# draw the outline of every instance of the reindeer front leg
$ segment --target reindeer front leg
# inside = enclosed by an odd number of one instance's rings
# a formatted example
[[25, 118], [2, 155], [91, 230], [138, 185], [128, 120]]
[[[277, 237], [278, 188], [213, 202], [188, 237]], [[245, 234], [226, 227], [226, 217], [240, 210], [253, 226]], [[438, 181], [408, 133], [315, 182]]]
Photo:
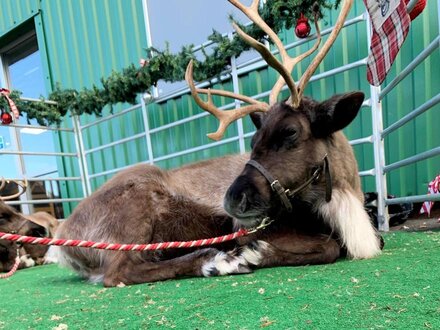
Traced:
[[[222, 252], [214, 248], [205, 248], [176, 258], [160, 261], [145, 261], [141, 262], [139, 257], [120, 252], [113, 260], [110, 266], [105, 273], [104, 280], [104, 286], [109, 287], [116, 286], [121, 283], [128, 285], [152, 282], [165, 280], [187, 276], [210, 276], [215, 274], [210, 273], [212, 262], [222, 258], [218, 256], [226, 256], [225, 252]], [[230, 264], [228, 270], [228, 274], [235, 273], [248, 273], [252, 271], [246, 265], [236, 264], [234, 265]], [[217, 273], [214, 275], [223, 275], [227, 273]]]
[[268, 239], [266, 243], [267, 247], [259, 266], [260, 267], [289, 266], [297, 266], [323, 264], [333, 263], [339, 258], [340, 254], [341, 248], [337, 241], [326, 235], [319, 235], [313, 236], [298, 234], [284, 234]]
[[262, 240], [256, 240], [241, 246], [229, 252], [220, 254], [202, 267], [209, 272], [204, 276], [211, 276], [238, 273], [243, 273], [243, 271], [237, 271], [240, 267], [246, 269], [282, 266], [296, 266], [316, 264], [325, 264], [334, 262], [340, 255], [340, 246], [336, 241], [325, 235], [318, 235], [314, 236], [304, 235], [293, 232], [279, 232], [281, 233], [272, 234]]

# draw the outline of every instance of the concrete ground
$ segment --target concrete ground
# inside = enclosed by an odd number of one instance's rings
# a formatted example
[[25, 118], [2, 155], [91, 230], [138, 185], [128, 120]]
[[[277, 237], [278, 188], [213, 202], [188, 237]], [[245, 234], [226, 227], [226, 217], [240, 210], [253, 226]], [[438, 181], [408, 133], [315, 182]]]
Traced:
[[412, 212], [407, 220], [402, 224], [395, 226], [390, 227], [390, 231], [423, 231], [440, 229], [440, 201], [434, 204], [429, 217], [427, 214], [419, 214], [419, 212], [421, 205], [420, 203], [416, 203]]

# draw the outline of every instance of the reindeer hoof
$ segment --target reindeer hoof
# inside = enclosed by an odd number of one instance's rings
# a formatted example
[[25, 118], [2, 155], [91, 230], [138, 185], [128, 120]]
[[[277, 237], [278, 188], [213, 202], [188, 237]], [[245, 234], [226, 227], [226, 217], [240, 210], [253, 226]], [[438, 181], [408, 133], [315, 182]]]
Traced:
[[243, 257], [239, 256], [230, 255], [220, 251], [217, 255], [205, 263], [202, 267], [202, 274], [206, 277], [234, 274], [245, 274], [253, 272], [249, 266], [248, 266], [247, 262]]
[[29, 268], [35, 266], [36, 264], [34, 260], [34, 259], [31, 258], [29, 254], [24, 255], [20, 256], [20, 269], [25, 268]]

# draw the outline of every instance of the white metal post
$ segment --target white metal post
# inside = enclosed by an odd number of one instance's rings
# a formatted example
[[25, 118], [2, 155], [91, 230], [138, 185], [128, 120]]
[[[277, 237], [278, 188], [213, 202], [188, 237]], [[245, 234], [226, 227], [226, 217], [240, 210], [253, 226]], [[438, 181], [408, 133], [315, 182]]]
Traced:
[[82, 132], [78, 115], [72, 115], [72, 119], [74, 131], [75, 144], [77, 151], [79, 168], [84, 197], [88, 197], [92, 192], [88, 170], [87, 161], [83, 143]]
[[386, 174], [384, 173], [385, 157], [384, 142], [382, 138], [383, 122], [382, 105], [379, 99], [380, 87], [371, 86], [370, 91], [371, 96], [370, 96], [372, 116], [373, 134], [374, 167], [375, 169], [375, 179], [377, 194], [377, 208], [378, 226], [380, 231], [389, 231], [389, 216], [387, 207], [385, 203], [387, 196], [387, 187]]
[[141, 108], [144, 126], [145, 135], [147, 147], [148, 159], [149, 163], [152, 164], [154, 163], [154, 157], [152, 144], [151, 139], [151, 135], [150, 131], [148, 115], [147, 111], [148, 111], [146, 103], [144, 98], [142, 95], [141, 100], [141, 104], [142, 108]]
[[[232, 56], [231, 59], [231, 72], [233, 88], [233, 92], [237, 94], [240, 94], [239, 82], [237, 69], [236, 56]], [[246, 152], [245, 147], [244, 131], [243, 120], [244, 119], [240, 118], [236, 121], [237, 125], [238, 135], [239, 148], [240, 154], [244, 154]], [[238, 108], [242, 105], [241, 104], [239, 100], [235, 100], [235, 107]], [[232, 41], [233, 36], [232, 32], [231, 34], [230, 32], [229, 37]]]
[[[147, 46], [152, 48], [153, 44], [151, 30], [150, 22], [149, 17], [149, 13], [148, 4], [147, 0], [142, 0], [143, 13], [144, 19], [144, 25], [146, 36]], [[158, 88], [153, 86], [151, 89], [154, 98], [158, 98], [159, 94]], [[152, 53], [147, 55], [152, 56]]]
[[[151, 135], [150, 131], [147, 106], [145, 100], [144, 95], [142, 95], [141, 98], [142, 113], [146, 140], [149, 163], [152, 164], [154, 163], [154, 157], [151, 140]], [[142, 0], [143, 12], [144, 20], [144, 24], [148, 47], [152, 47], [153, 45], [149, 15], [148, 3], [147, 0]], [[159, 93], [158, 88], [153, 86], [150, 90], [151, 90], [153, 98], [159, 98]], [[149, 100], [150, 103], [152, 100]], [[149, 54], [150, 56], [153, 54]]]
[[[11, 127], [10, 130], [10, 135], [13, 146], [18, 152], [22, 151], [21, 137], [20, 136], [19, 128]], [[26, 169], [25, 162], [22, 154], [16, 154], [16, 160], [17, 168], [19, 177], [27, 178], [27, 174]], [[24, 191], [26, 192], [19, 197], [21, 201], [25, 201], [32, 200], [32, 192], [30, 187]], [[24, 214], [29, 214], [33, 213], [34, 209], [33, 204], [22, 204], [21, 209]]]
[[[440, 0], [437, 0], [437, 4], [438, 14], [437, 19], [438, 17], [438, 26], [439, 30], [438, 31], [440, 36]], [[440, 52], [440, 49], [439, 50]]]
[[[382, 137], [383, 125], [383, 121], [382, 104], [379, 98], [380, 91], [380, 87], [370, 86], [370, 98], [372, 117], [373, 146], [374, 158], [375, 179], [377, 194], [377, 213], [378, 227], [380, 231], [389, 231], [389, 216], [387, 207], [385, 201], [387, 197], [387, 187], [386, 176], [384, 172], [385, 160], [384, 142]], [[368, 49], [370, 49], [371, 35], [371, 30], [372, 28], [370, 18], [367, 18], [367, 27]]]

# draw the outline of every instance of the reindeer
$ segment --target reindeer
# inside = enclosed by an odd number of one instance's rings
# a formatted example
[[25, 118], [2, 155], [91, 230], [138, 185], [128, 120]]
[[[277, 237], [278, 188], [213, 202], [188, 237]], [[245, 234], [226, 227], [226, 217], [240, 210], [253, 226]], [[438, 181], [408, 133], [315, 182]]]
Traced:
[[[24, 244], [20, 251], [20, 257], [22, 262], [18, 268], [24, 268], [31, 267], [35, 265], [41, 265], [55, 262], [57, 261], [47, 257], [47, 254], [49, 247], [44, 245], [40, 245]], [[34, 224], [41, 226], [45, 229], [44, 236], [50, 238], [54, 237], [58, 226], [58, 221], [55, 217], [50, 214], [46, 212], [39, 211], [28, 215], [24, 215], [24, 217]]]
[[[186, 276], [209, 276], [252, 272], [254, 268], [331, 263], [346, 253], [352, 259], [370, 258], [379, 254], [382, 248], [381, 239], [373, 227], [363, 207], [363, 199], [356, 161], [349, 143], [341, 131], [354, 119], [364, 100], [363, 92], [354, 92], [334, 96], [322, 103], [303, 96], [305, 86], [335, 40], [352, 5], [352, 0], [345, 0], [335, 27], [297, 85], [290, 74], [296, 64], [318, 48], [321, 40], [316, 14], [317, 41], [311, 49], [295, 58], [290, 58], [280, 40], [258, 14], [259, 0], [254, 0], [248, 8], [236, 0], [229, 0], [269, 36], [280, 52], [281, 62], [273, 56], [265, 46], [252, 38], [234, 24], [234, 28], [241, 37], [260, 53], [270, 66], [277, 70], [281, 76], [270, 93], [269, 104], [242, 95], [220, 90], [197, 89], [193, 80], [193, 61], [189, 63], [185, 77], [193, 97], [199, 106], [217, 117], [220, 122], [218, 132], [207, 135], [214, 139], [220, 139], [228, 125], [236, 119], [249, 114], [257, 129], [251, 143], [252, 149], [250, 155], [233, 155], [198, 163], [167, 171], [148, 165], [136, 165], [119, 173], [79, 204], [67, 221], [60, 226], [56, 237], [120, 243], [141, 243], [190, 240], [222, 235], [242, 227], [256, 226], [270, 218], [273, 223], [265, 229], [231, 243], [209, 248], [155, 252], [119, 252], [91, 250], [82, 248], [60, 247], [60, 261], [91, 281], [103, 282], [105, 286], [151, 282]], [[234, 98], [249, 104], [241, 108], [222, 112], [212, 102], [212, 94]], [[279, 93], [286, 83], [291, 95], [287, 101], [278, 102]], [[199, 94], [207, 94], [207, 101], [202, 100]]]
[[[3, 202], [16, 198], [25, 192], [27, 187], [27, 180], [23, 182], [17, 181], [10, 181], [16, 184], [19, 188], [18, 192], [7, 196], [0, 196], [0, 232], [16, 233], [21, 235], [43, 237], [47, 236], [46, 228], [30, 220], [10, 206]], [[20, 253], [20, 263], [19, 268], [25, 268], [35, 265], [35, 261], [26, 253], [21, 252], [29, 248], [33, 253], [34, 257], [38, 251], [38, 255], [44, 254], [48, 248], [43, 246], [39, 247], [35, 247], [25, 243], [22, 247], [18, 246], [16, 242], [5, 240], [0, 240], [0, 272], [7, 272], [13, 267], [17, 253]], [[0, 191], [5, 188], [8, 182], [2, 178], [0, 182]]]

